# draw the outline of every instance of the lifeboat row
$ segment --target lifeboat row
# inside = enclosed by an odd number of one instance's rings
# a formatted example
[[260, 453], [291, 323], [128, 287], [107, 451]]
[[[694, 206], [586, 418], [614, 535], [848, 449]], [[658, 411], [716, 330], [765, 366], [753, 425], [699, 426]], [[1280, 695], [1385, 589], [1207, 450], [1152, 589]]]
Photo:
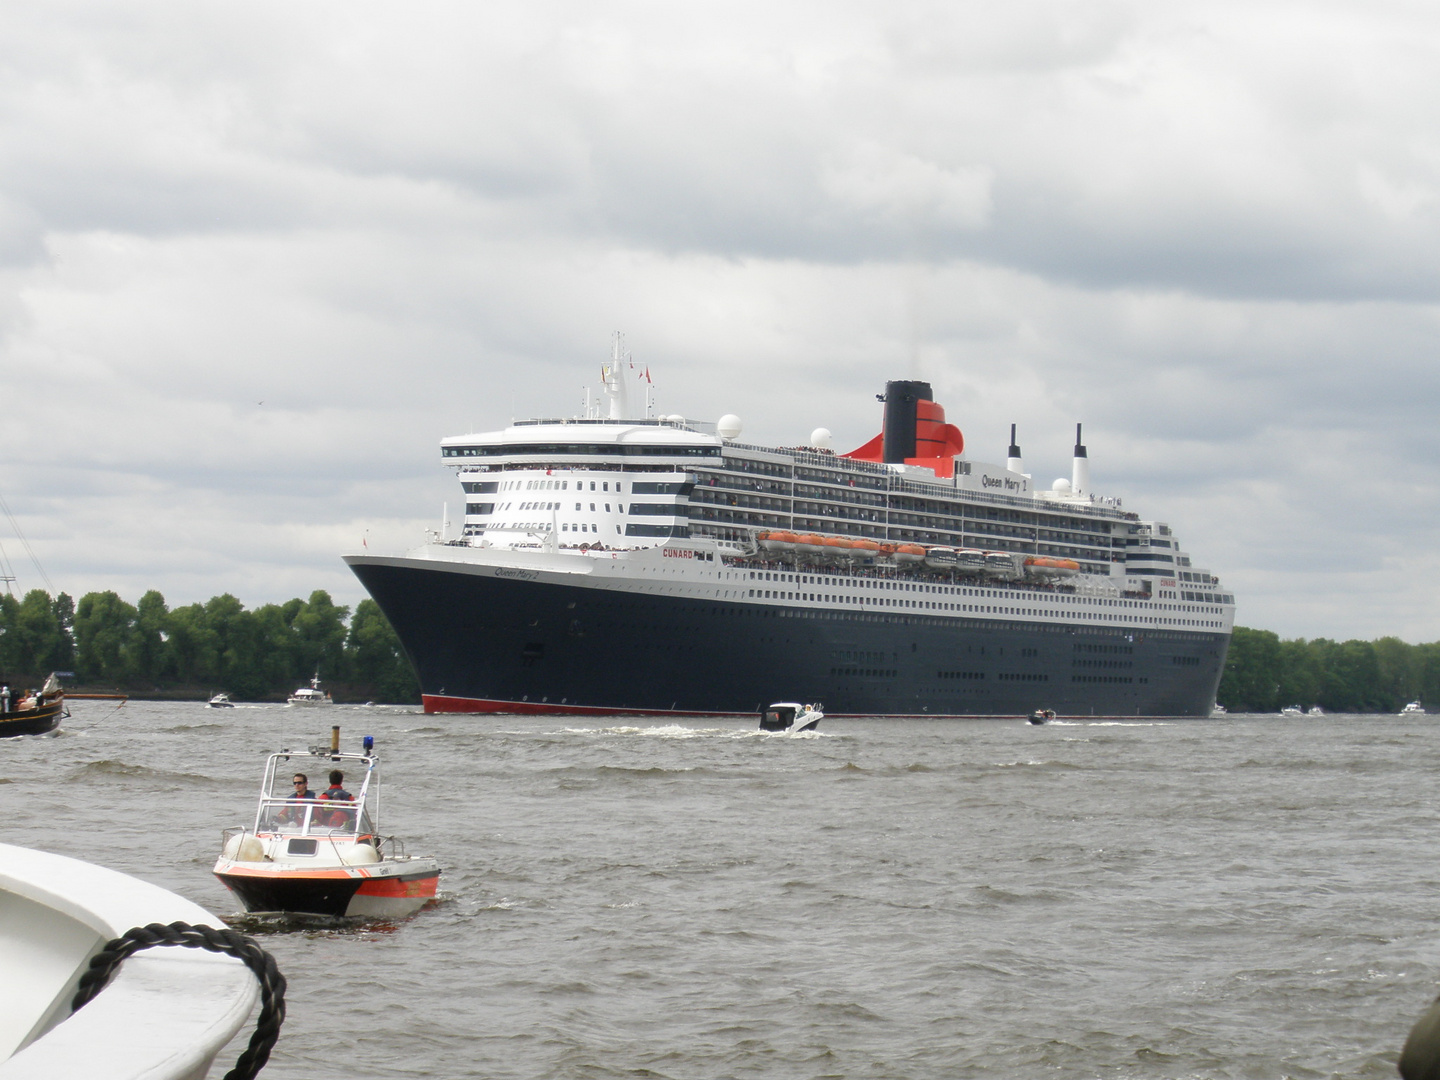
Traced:
[[1075, 560], [1046, 556], [1022, 556], [1011, 553], [883, 541], [780, 530], [763, 530], [756, 533], [756, 540], [762, 550], [775, 555], [807, 556], [822, 561], [835, 562], [882, 558], [900, 565], [923, 565], [935, 569], [954, 569], [964, 572], [1012, 579], [1023, 576], [1049, 580], [1073, 576], [1080, 572], [1080, 564]]

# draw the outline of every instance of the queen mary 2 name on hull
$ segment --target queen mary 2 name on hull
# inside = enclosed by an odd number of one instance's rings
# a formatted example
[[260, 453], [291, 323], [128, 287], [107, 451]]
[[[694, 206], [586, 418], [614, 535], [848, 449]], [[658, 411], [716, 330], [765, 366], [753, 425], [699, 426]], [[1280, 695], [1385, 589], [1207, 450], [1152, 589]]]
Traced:
[[1206, 716], [1212, 708], [1233, 625], [1234, 599], [1210, 571], [1196, 567], [1167, 523], [1145, 519], [1090, 491], [1089, 461], [1078, 430], [1071, 478], [1039, 491], [1025, 472], [1013, 430], [1005, 465], [973, 462], [925, 382], [887, 383], [882, 434], [848, 455], [833, 453], [821, 429], [802, 447], [767, 447], [742, 443], [736, 417], [704, 425], [637, 405], [634, 369], [618, 356], [605, 371], [603, 396], [579, 418], [520, 421], [501, 431], [445, 438], [441, 460], [457, 472], [466, 502], [463, 529], [402, 555], [349, 554], [345, 560], [386, 613], [417, 672], [426, 712], [742, 714], [779, 699], [823, 700], [830, 715], [1022, 716], [1040, 708], [1075, 716]]

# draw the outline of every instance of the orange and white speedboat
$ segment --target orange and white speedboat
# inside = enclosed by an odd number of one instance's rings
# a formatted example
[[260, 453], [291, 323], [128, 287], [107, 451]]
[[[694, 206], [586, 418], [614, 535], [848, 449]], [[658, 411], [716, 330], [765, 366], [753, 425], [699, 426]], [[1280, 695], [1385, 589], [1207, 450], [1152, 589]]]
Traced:
[[[332, 730], [332, 748], [313, 747], [301, 752], [286, 750], [268, 756], [254, 825], [225, 829], [221, 856], [214, 868], [214, 873], [250, 912], [284, 912], [336, 916], [403, 917], [414, 913], [436, 896], [440, 869], [434, 857], [408, 855], [398, 839], [378, 833], [379, 793], [378, 760], [371, 737], [365, 736], [362, 753], [341, 753], [338, 727]], [[309, 778], [311, 788], [323, 788], [330, 771], [340, 769], [353, 792], [342, 790], [306, 797], [293, 791], [292, 777], [300, 773]]]

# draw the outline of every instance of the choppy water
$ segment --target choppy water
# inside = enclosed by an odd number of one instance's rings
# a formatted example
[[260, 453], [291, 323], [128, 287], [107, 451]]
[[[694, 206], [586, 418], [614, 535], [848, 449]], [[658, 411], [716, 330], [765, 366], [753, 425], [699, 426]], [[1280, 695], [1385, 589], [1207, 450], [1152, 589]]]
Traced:
[[1231, 719], [1166, 723], [1059, 723], [826, 720], [816, 736], [761, 735], [746, 721], [429, 717], [401, 710], [240, 708], [134, 702], [121, 708], [78, 702], [65, 735], [0, 742], [0, 800], [5, 840], [92, 860], [163, 885], [222, 915], [237, 907], [210, 874], [222, 827], [247, 820], [266, 752], [326, 739], [330, 722], [344, 724], [346, 743], [375, 734], [385, 767], [383, 829], [442, 859], [442, 901], [404, 924], [259, 934], [290, 980], [290, 1018], [265, 1077], [727, 1078], [1390, 1077], [1407, 1029], [1440, 988], [1440, 727], [1422, 718]]

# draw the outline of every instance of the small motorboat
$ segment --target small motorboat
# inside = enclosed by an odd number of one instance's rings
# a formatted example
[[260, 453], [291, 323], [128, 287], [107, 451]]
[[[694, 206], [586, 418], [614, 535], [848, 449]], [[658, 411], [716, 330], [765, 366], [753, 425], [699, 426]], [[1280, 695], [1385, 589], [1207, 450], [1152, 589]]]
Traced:
[[1312, 705], [1307, 711], [1306, 715], [1317, 717], [1324, 716], [1325, 712], [1321, 706], [1317, 705]]
[[51, 673], [40, 690], [28, 690], [21, 694], [13, 694], [8, 684], [0, 687], [0, 738], [41, 734], [53, 731], [68, 714], [65, 705], [65, 697], [56, 674]]
[[804, 704], [790, 702], [773, 703], [760, 713], [760, 730], [774, 732], [789, 731], [793, 734], [805, 731], [815, 730], [824, 715], [820, 703]]
[[1211, 718], [1222, 717], [1228, 715], [1228, 711], [1225, 706], [1217, 703], [1213, 707], [1210, 713]]
[[1033, 725], [1042, 725], [1054, 720], [1057, 717], [1055, 711], [1050, 709], [1037, 709], [1030, 714], [1028, 718], [1028, 722]]
[[1297, 705], [1283, 707], [1280, 711], [1281, 716], [1299, 716], [1304, 715], [1303, 710]]
[[234, 704], [226, 693], [217, 693], [210, 698], [207, 702], [207, 708], [233, 708]]
[[333, 701], [328, 691], [322, 690], [317, 670], [308, 687], [297, 688], [287, 700], [288, 705], [313, 706], [325, 706], [332, 705]]
[[[283, 750], [268, 756], [254, 825], [225, 829], [214, 873], [250, 912], [286, 912], [327, 916], [400, 917], [411, 915], [436, 896], [440, 869], [434, 857], [407, 855], [400, 840], [378, 832], [379, 787], [378, 762], [372, 737], [365, 737], [361, 754], [339, 751], [339, 727], [332, 729], [331, 748], [313, 747], [301, 752]], [[332, 787], [316, 796], [309, 786], [322, 787], [328, 774]], [[347, 773], [355, 793], [343, 788]]]
[[1399, 715], [1425, 715], [1426, 711], [1420, 700], [1416, 700], [1408, 703], [1400, 711]]

